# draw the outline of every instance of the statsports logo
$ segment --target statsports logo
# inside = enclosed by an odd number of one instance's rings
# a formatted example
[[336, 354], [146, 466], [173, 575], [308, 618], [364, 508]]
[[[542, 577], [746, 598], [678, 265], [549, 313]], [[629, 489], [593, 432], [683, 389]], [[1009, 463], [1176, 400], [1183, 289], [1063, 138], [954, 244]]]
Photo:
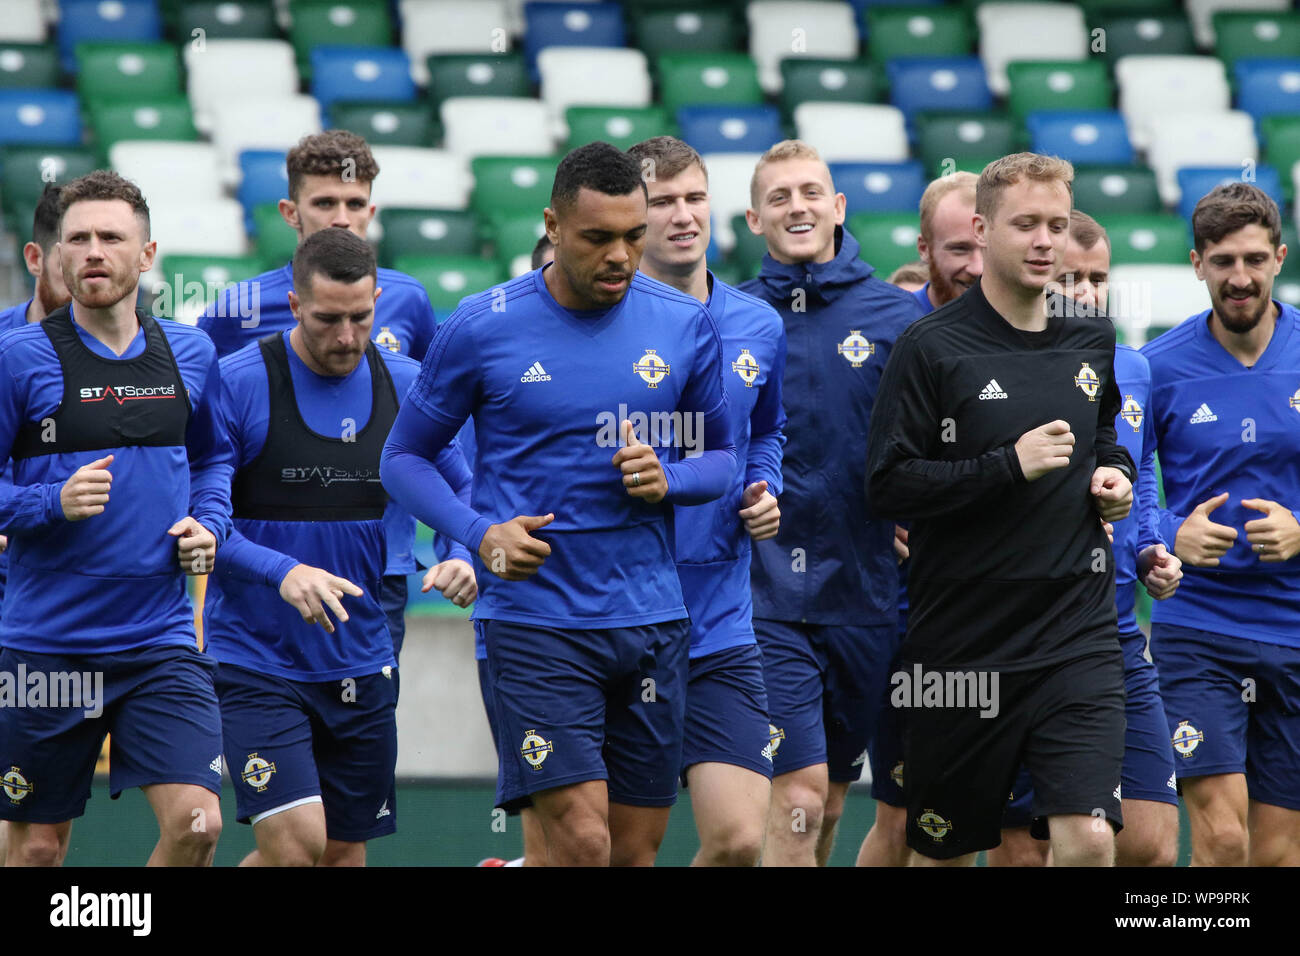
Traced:
[[174, 385], [138, 386], [126, 385], [95, 387], [81, 387], [80, 392], [81, 403], [92, 403], [113, 400], [121, 405], [128, 401], [152, 399], [170, 399], [176, 397], [176, 389]]

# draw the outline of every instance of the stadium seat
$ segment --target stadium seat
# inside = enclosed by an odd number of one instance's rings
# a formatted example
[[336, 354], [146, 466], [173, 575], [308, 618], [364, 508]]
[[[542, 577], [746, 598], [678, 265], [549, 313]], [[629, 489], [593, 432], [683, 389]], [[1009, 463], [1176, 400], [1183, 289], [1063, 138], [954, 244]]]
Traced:
[[1257, 120], [1274, 113], [1300, 113], [1300, 57], [1288, 59], [1242, 59], [1237, 62], [1234, 69], [1237, 93], [1237, 108], [1249, 113]]
[[682, 106], [709, 103], [763, 103], [763, 95], [754, 61], [743, 53], [681, 53], [661, 55], [656, 64], [656, 73], [660, 89], [660, 99], [665, 107], [674, 112]]
[[917, 154], [930, 174], [936, 176], [964, 167], [963, 163], [976, 159], [986, 161], [991, 158], [1017, 151], [1020, 145], [1017, 125], [1010, 117], [996, 113], [977, 115], [959, 112], [935, 112], [919, 116], [916, 123], [917, 143]]
[[783, 82], [781, 96], [781, 105], [784, 117], [791, 118], [796, 107], [804, 101], [870, 103], [880, 99], [885, 89], [882, 67], [865, 60], [845, 60], [798, 58], [786, 58], [780, 65]]
[[399, 5], [401, 21], [401, 43], [413, 66], [413, 76], [418, 85], [427, 85], [429, 80], [426, 61], [431, 54], [473, 54], [478, 56], [504, 53], [509, 50], [510, 32], [503, 26], [507, 19], [506, 4], [500, 0], [401, 0]]
[[903, 113], [897, 107], [874, 104], [825, 103], [804, 103], [795, 109], [794, 119], [799, 138], [815, 145], [825, 162], [849, 161], [902, 162], [908, 158], [908, 143]]
[[82, 141], [80, 112], [76, 93], [64, 90], [9, 89], [0, 91], [0, 145], [27, 143], [51, 145], [77, 145]]
[[271, 39], [276, 37], [277, 31], [273, 6], [270, 0], [189, 0], [180, 3], [175, 13], [174, 28], [176, 36], [184, 42], [191, 42], [201, 36], [205, 41], [223, 39]]
[[1061, 3], [1016, 3], [994, 2], [981, 4], [976, 11], [976, 20], [979, 30], [979, 50], [986, 69], [989, 87], [997, 96], [1004, 96], [1010, 91], [1006, 68], [1012, 60], [1086, 60], [1089, 53], [1089, 36], [1081, 9], [1077, 5]]
[[7, 43], [42, 44], [46, 39], [46, 23], [41, 0], [8, 0], [5, 6], [4, 15], [0, 20], [0, 41]]
[[81, 43], [77, 49], [77, 88], [83, 102], [88, 104], [93, 101], [114, 102], [171, 96], [181, 92], [179, 58], [173, 46], [161, 43]]
[[515, 258], [525, 255], [530, 255], [537, 242], [545, 232], [544, 221], [542, 217], [527, 213], [520, 215], [498, 217], [494, 225], [493, 236], [494, 258], [504, 267], [508, 267]]
[[732, 216], [730, 222], [731, 231], [734, 237], [734, 245], [728, 258], [729, 262], [744, 270], [750, 275], [756, 275], [761, 267], [762, 260], [767, 251], [766, 237], [755, 234], [749, 229], [745, 215], [741, 213]]
[[744, 265], [722, 261], [712, 261], [708, 261], [708, 267], [717, 280], [732, 286], [736, 286], [756, 276], [758, 272], [757, 266], [751, 268]]
[[185, 46], [183, 57], [188, 76], [187, 89], [194, 112], [195, 124], [202, 133], [212, 129], [212, 112], [217, 104], [227, 101], [239, 102], [263, 97], [278, 98], [297, 94], [299, 81], [292, 46], [280, 40], [209, 40], [200, 52], [192, 43]]
[[539, 53], [537, 65], [540, 75], [540, 97], [550, 112], [557, 136], [563, 134], [563, 115], [568, 106], [596, 106], [600, 105], [642, 107], [652, 105], [651, 82], [645, 57], [639, 50], [551, 46]]
[[1165, 114], [1152, 119], [1152, 140], [1148, 155], [1148, 164], [1155, 170], [1162, 198], [1167, 205], [1176, 205], [1181, 197], [1176, 170], [1186, 166], [1232, 166], [1240, 170], [1244, 161], [1258, 161], [1258, 150], [1252, 118], [1244, 112], [1236, 111], [1218, 113], [1206, 110]]
[[[81, 146], [55, 147], [22, 145], [4, 147], [0, 152], [0, 192], [5, 210], [11, 212], [20, 207], [35, 207], [47, 183], [63, 183], [92, 171], [99, 166], [98, 159], [91, 150]], [[22, 229], [30, 229], [31, 223], [29, 218]]]
[[79, 43], [95, 41], [157, 41], [162, 39], [162, 20], [155, 0], [61, 0], [59, 11], [58, 44], [61, 61], [66, 71], [74, 72], [76, 68], [76, 48]]
[[409, 60], [403, 50], [373, 47], [325, 46], [314, 48], [310, 57], [312, 68], [312, 92], [323, 110], [340, 100], [355, 101], [379, 100], [408, 101], [416, 98], [416, 87], [411, 75]]
[[452, 97], [482, 96], [526, 97], [532, 95], [532, 89], [523, 55], [519, 53], [498, 54], [458, 54], [432, 55], [427, 57], [425, 66], [428, 77], [428, 95], [436, 110], [443, 100]]
[[1292, 12], [1276, 13], [1256, 10], [1244, 11], [1225, 11], [1213, 13], [1212, 22], [1216, 36], [1215, 53], [1231, 67], [1243, 58], [1283, 58], [1300, 56], [1300, 14]]
[[1026, 118], [1026, 127], [1030, 137], [1030, 148], [1035, 152], [1058, 156], [1076, 163], [1109, 164], [1128, 164], [1134, 161], [1134, 151], [1130, 142], [1124, 119], [1119, 112], [1111, 110], [1092, 110], [1088, 111], [1049, 111], [1033, 113]]
[[170, 293], [156, 301], [154, 313], [158, 317], [175, 319], [193, 325], [220, 292], [234, 284], [257, 275], [261, 270], [260, 260], [253, 255], [230, 256], [217, 256], [169, 255], [162, 258], [158, 269], [159, 281], [167, 285]]
[[1284, 193], [1289, 202], [1293, 197], [1293, 187], [1292, 170], [1300, 160], [1300, 116], [1292, 115], [1275, 115], [1266, 117], [1259, 122], [1263, 144], [1263, 161], [1278, 169]]
[[734, 49], [739, 38], [738, 23], [729, 11], [708, 6], [702, 1], [695, 10], [658, 10], [641, 13], [633, 19], [635, 44], [652, 61], [662, 54], [689, 51], [724, 51]]
[[764, 91], [772, 95], [780, 92], [782, 79], [779, 66], [781, 60], [791, 56], [854, 59], [859, 54], [859, 38], [852, 8], [846, 4], [818, 2], [811, 0], [752, 0], [745, 9], [749, 27], [749, 49], [758, 70], [759, 81]]
[[959, 7], [913, 5], [870, 7], [864, 12], [870, 58], [880, 64], [898, 57], [966, 56], [971, 53], [973, 45], [971, 24], [966, 11]]
[[1180, 9], [1163, 13], [1146, 13], [1116, 12], [1093, 21], [1094, 27], [1103, 31], [1099, 36], [1104, 37], [1104, 49], [1098, 50], [1097, 54], [1111, 64], [1126, 56], [1169, 55], [1192, 55], [1197, 52], [1191, 24]]
[[550, 154], [554, 146], [547, 109], [540, 101], [530, 98], [453, 97], [444, 101], [441, 107], [441, 119], [444, 130], [444, 149], [466, 157], [491, 154], [516, 155]]
[[890, 102], [902, 111], [910, 125], [919, 112], [936, 110], [958, 110], [987, 111], [993, 108], [993, 98], [986, 81], [984, 66], [978, 57], [967, 57], [895, 59], [889, 62], [887, 68], [890, 86]]
[[297, 143], [303, 136], [320, 132], [323, 128], [320, 109], [315, 99], [304, 94], [281, 97], [251, 98], [220, 103], [214, 109], [212, 116], [212, 142], [220, 151], [227, 180], [233, 181], [239, 153], [249, 149], [261, 149], [286, 151]]
[[431, 146], [440, 136], [440, 126], [424, 102], [350, 102], [340, 101], [334, 103], [329, 112], [329, 125], [334, 128], [347, 129], [365, 138], [367, 143], [424, 147]]
[[1098, 220], [1106, 229], [1112, 244], [1112, 264], [1153, 263], [1187, 263], [1190, 244], [1189, 224], [1180, 216], [1162, 213], [1149, 215], [1119, 214], [1104, 216]]
[[845, 194], [847, 201], [847, 211], [849, 215], [861, 212], [890, 212], [917, 211], [922, 193], [930, 181], [923, 166], [917, 159], [899, 163], [830, 163], [831, 176], [837, 190]]
[[1285, 202], [1278, 171], [1271, 166], [1242, 163], [1236, 166], [1205, 167], [1185, 166], [1176, 171], [1176, 180], [1181, 193], [1177, 212], [1190, 223], [1193, 211], [1198, 201], [1217, 186], [1238, 182], [1246, 182], [1257, 187], [1268, 195], [1281, 207]]
[[1123, 166], [1097, 166], [1089, 165], [1076, 168], [1073, 189], [1075, 207], [1097, 218], [1105, 215], [1131, 213], [1145, 214], [1163, 212], [1163, 204], [1160, 198], [1155, 173], [1147, 167]]
[[256, 238], [256, 253], [264, 269], [280, 268], [293, 259], [299, 240], [298, 233], [285, 222], [278, 209], [278, 203], [267, 203], [256, 206], [253, 211], [254, 230], [253, 234]]
[[122, 176], [135, 182], [151, 205], [157, 201], [199, 201], [222, 198], [223, 173], [220, 153], [214, 145], [197, 142], [145, 141], [123, 141], [113, 145], [108, 153], [110, 165]]
[[571, 107], [565, 111], [565, 121], [568, 127], [566, 151], [597, 140], [604, 140], [624, 150], [636, 143], [657, 135], [677, 135], [678, 131], [667, 110], [657, 106], [641, 108], [597, 107]]
[[445, 150], [398, 146], [375, 146], [372, 151], [381, 171], [373, 186], [371, 200], [381, 209], [390, 207], [463, 209], [467, 207], [473, 183], [464, 158]]
[[1021, 61], [1008, 64], [1007, 70], [1010, 87], [1008, 105], [1012, 115], [1022, 122], [1030, 112], [1049, 110], [1110, 110], [1113, 106], [1114, 92], [1105, 64], [1096, 59], [1081, 61]]
[[[305, 81], [313, 78], [312, 52], [317, 46], [329, 45], [359, 47], [388, 47], [392, 41], [392, 28], [386, 4], [376, 3], [371, 0], [298, 0], [292, 4], [293, 21], [289, 34], [295, 53], [300, 72]], [[366, 97], [348, 97], [352, 99], [361, 99]]]
[[1152, 327], [1167, 328], [1209, 308], [1211, 303], [1205, 282], [1198, 279], [1188, 260], [1186, 247], [1180, 264], [1114, 264], [1109, 274], [1110, 302], [1109, 314], [1124, 332], [1126, 344], [1140, 346], [1151, 337]]
[[762, 152], [784, 138], [779, 111], [776, 107], [765, 105], [721, 105], [712, 104], [679, 108], [677, 112], [678, 125], [681, 131], [681, 138], [701, 153]]
[[756, 164], [761, 154], [728, 153], [724, 154], [706, 154], [702, 156], [709, 174], [712, 240], [723, 253], [730, 253], [737, 245], [737, 236], [732, 227], [733, 217], [743, 215], [750, 205], [750, 182]]
[[470, 162], [474, 184], [472, 207], [479, 216], [481, 225], [490, 231], [495, 220], [517, 214], [532, 214], [541, 220], [543, 211], [549, 204], [558, 157], [540, 157], [479, 156]]
[[524, 53], [534, 79], [538, 79], [538, 57], [542, 50], [552, 47], [595, 47], [622, 48], [626, 44], [622, 8], [616, 3], [529, 2], [524, 5], [525, 30], [523, 36]]
[[847, 220], [848, 230], [860, 244], [860, 258], [874, 266], [877, 275], [883, 278], [902, 265], [918, 258], [916, 243], [919, 232], [918, 217], [915, 211], [903, 213], [858, 213]]
[[204, 199], [190, 198], [183, 202], [151, 203], [151, 236], [157, 243], [158, 255], [164, 257], [181, 254], [199, 256], [242, 256], [249, 250], [243, 218], [243, 209], [236, 200], [226, 198]]
[[61, 77], [57, 51], [53, 45], [0, 42], [0, 88], [53, 88], [59, 86]]
[[1216, 44], [1215, 22], [1214, 15], [1219, 11], [1248, 10], [1259, 15], [1275, 12], [1285, 11], [1291, 8], [1291, 0], [1185, 0], [1188, 17], [1191, 22], [1197, 44], [1203, 48], [1214, 48]]
[[106, 153], [113, 144], [126, 140], [156, 140], [193, 141], [198, 139], [188, 100], [182, 95], [178, 94], [167, 98], [118, 103], [91, 104], [88, 108], [88, 119], [102, 153]]
[[451, 314], [463, 298], [479, 293], [507, 279], [505, 269], [497, 262], [469, 256], [403, 256], [395, 261], [395, 268], [412, 276], [424, 286], [435, 313], [441, 317]]
[[1131, 141], [1138, 150], [1145, 150], [1152, 144], [1151, 123], [1153, 118], [1173, 112], [1198, 111], [1214, 112], [1229, 110], [1230, 94], [1222, 61], [1212, 57], [1172, 56], [1132, 56], [1118, 61], [1115, 66], [1115, 76], [1119, 91], [1118, 105], [1127, 122]]
[[478, 229], [475, 217], [466, 210], [453, 210], [388, 208], [380, 211], [378, 217], [383, 231], [379, 249], [381, 261], [390, 266], [398, 257], [409, 255], [419, 256], [476, 255], [479, 247]]
[[239, 179], [236, 197], [245, 211], [246, 225], [250, 232], [254, 231], [253, 211], [257, 206], [267, 203], [276, 203], [283, 198], [288, 198], [288, 179], [284, 152], [277, 150], [245, 150], [238, 155]]

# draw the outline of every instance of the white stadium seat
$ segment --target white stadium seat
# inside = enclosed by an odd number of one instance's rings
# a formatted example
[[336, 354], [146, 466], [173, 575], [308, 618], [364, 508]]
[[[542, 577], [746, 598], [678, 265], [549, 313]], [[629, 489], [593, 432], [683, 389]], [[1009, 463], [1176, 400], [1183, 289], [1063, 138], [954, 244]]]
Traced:
[[904, 114], [894, 106], [876, 104], [830, 103], [805, 103], [794, 108], [794, 120], [798, 137], [814, 146], [826, 162], [864, 161], [901, 162], [909, 158]]
[[1155, 117], [1169, 113], [1194, 111], [1219, 112], [1230, 109], [1230, 92], [1222, 61], [1215, 57], [1203, 56], [1146, 55], [1121, 57], [1115, 66], [1119, 108], [1127, 123], [1131, 141], [1137, 150], [1146, 150], [1152, 143], [1151, 121]]
[[197, 255], [234, 256], [246, 254], [248, 245], [244, 227], [244, 210], [235, 199], [222, 198], [218, 199], [196, 200], [188, 203], [174, 202], [151, 206], [152, 238], [158, 242], [158, 261], [169, 255]]
[[507, 5], [501, 0], [400, 0], [402, 46], [411, 60], [412, 77], [419, 86], [427, 85], [429, 78], [426, 61], [430, 54], [476, 53], [504, 53], [511, 47]]
[[757, 66], [760, 84], [767, 93], [779, 93], [783, 84], [779, 61], [789, 57], [818, 57], [852, 59], [858, 55], [859, 36], [853, 7], [849, 3], [799, 2], [792, 0], [754, 0], [746, 7], [750, 33], [750, 54]]
[[1209, 308], [1211, 304], [1206, 284], [1197, 278], [1191, 265], [1158, 264], [1154, 265], [1134, 265], [1114, 265], [1109, 274], [1110, 315], [1124, 333], [1125, 343], [1138, 347], [1149, 338], [1148, 330], [1151, 326], [1168, 327]]
[[738, 214], [744, 214], [750, 205], [749, 187], [754, 169], [762, 154], [756, 153], [727, 153], [723, 154], [707, 154], [702, 157], [708, 170], [712, 236], [724, 252], [730, 252], [735, 246], [735, 237], [731, 224], [732, 217]]
[[292, 46], [283, 40], [207, 40], [202, 49], [188, 43], [184, 47], [185, 66], [188, 73], [188, 92], [196, 126], [202, 133], [212, 130], [212, 113], [217, 104], [225, 102], [245, 102], [258, 99], [287, 97], [298, 93], [299, 79]]
[[990, 89], [996, 96], [1006, 96], [1010, 88], [1006, 68], [1009, 62], [1020, 60], [1085, 60], [1089, 54], [1089, 35], [1081, 8], [1074, 4], [1054, 3], [994, 2], [981, 4], [976, 11], [980, 56], [984, 64]]
[[180, 141], [120, 141], [109, 148], [109, 165], [125, 178], [137, 184], [152, 209], [177, 202], [216, 200], [223, 197], [220, 154], [214, 146], [204, 143]]
[[1291, 0], [1185, 0], [1187, 14], [1191, 22], [1196, 42], [1200, 47], [1211, 48], [1215, 45], [1216, 37], [1212, 20], [1214, 13], [1222, 11], [1248, 11], [1252, 12], [1287, 11], [1292, 7]]
[[444, 148], [453, 153], [467, 157], [482, 155], [549, 155], [555, 150], [548, 113], [545, 106], [536, 99], [520, 97], [473, 97], [450, 97], [441, 105], [441, 117], [445, 132]]
[[249, 99], [220, 102], [213, 109], [213, 141], [222, 156], [224, 176], [227, 182], [234, 183], [238, 178], [238, 158], [241, 151], [251, 149], [270, 149], [287, 151], [304, 136], [320, 132], [322, 127], [319, 105], [313, 97], [301, 93], [292, 96]]
[[9, 43], [43, 43], [46, 38], [46, 24], [41, 7], [40, 0], [6, 0], [3, 13], [0, 17], [0, 40]]
[[393, 207], [467, 209], [473, 182], [468, 166], [468, 159], [445, 150], [402, 146], [373, 146], [372, 152], [380, 168], [380, 173], [373, 186], [372, 200], [380, 209]]
[[593, 47], [566, 47], [554, 46], [543, 49], [538, 55], [538, 68], [541, 79], [540, 98], [551, 114], [554, 135], [567, 136], [564, 121], [565, 110], [572, 105], [644, 107], [651, 104], [651, 82], [645, 55], [640, 50]]
[[1148, 163], [1155, 171], [1162, 201], [1172, 206], [1178, 203], [1182, 193], [1177, 181], [1177, 169], [1190, 166], [1209, 167], [1221, 166], [1241, 169], [1244, 162], [1258, 160], [1258, 146], [1255, 135], [1253, 117], [1242, 111], [1204, 111], [1161, 114], [1151, 119], [1152, 140], [1148, 154]]

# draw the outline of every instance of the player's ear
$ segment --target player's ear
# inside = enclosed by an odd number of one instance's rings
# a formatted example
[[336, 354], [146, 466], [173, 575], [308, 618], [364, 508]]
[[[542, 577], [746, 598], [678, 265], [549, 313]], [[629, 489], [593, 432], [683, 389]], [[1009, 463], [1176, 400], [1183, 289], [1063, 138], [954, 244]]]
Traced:
[[747, 225], [752, 233], [757, 236], [763, 236], [763, 231], [757, 211], [751, 208], [747, 208], [745, 212], [746, 221]]
[[1190, 261], [1193, 267], [1198, 280], [1204, 280], [1203, 267], [1203, 261], [1197, 251], [1193, 248], [1189, 253]]
[[287, 199], [281, 199], [278, 203], [278, 209], [284, 221], [292, 228], [296, 231], [301, 231], [301, 223], [296, 204], [293, 200]]
[[847, 201], [844, 193], [836, 193], [834, 198], [835, 218], [836, 225], [843, 225], [846, 218], [846, 205]]
[[987, 242], [986, 233], [987, 223], [985, 217], [981, 214], [976, 213], [973, 216], [972, 224], [975, 238], [978, 245], [987, 249]]
[[23, 258], [28, 272], [34, 278], [38, 278], [41, 274], [43, 263], [43, 252], [38, 243], [28, 241], [23, 248]]
[[555, 212], [552, 208], [548, 207], [543, 210], [545, 232], [548, 238], [553, 246], [558, 247], [558, 218]]
[[1285, 243], [1279, 243], [1276, 251], [1276, 255], [1274, 276], [1276, 277], [1280, 272], [1288, 251], [1287, 247]]
[[300, 321], [300, 317], [301, 301], [293, 289], [288, 291], [288, 299], [291, 311], [294, 316], [295, 320]]
[[149, 240], [142, 248], [140, 258], [140, 271], [143, 273], [150, 271], [155, 260], [157, 249], [157, 244], [156, 240]]

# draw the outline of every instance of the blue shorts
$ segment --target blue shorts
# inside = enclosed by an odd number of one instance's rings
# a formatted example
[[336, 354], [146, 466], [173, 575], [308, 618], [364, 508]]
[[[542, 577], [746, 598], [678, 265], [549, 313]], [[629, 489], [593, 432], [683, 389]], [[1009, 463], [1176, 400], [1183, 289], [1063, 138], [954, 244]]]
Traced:
[[[880, 709], [873, 736], [868, 746], [870, 767], [872, 771], [871, 795], [873, 799], [896, 808], [907, 807], [904, 795], [903, 729], [906, 709], [892, 707], [887, 692], [880, 704]], [[890, 674], [898, 672], [902, 665], [897, 652], [890, 668]], [[905, 630], [900, 630], [897, 637], [899, 648], [905, 634]]]
[[1153, 624], [1151, 648], [1158, 672], [1178, 778], [1244, 772], [1251, 800], [1300, 811], [1300, 649], [1270, 644], [1166, 624]]
[[592, 780], [607, 780], [609, 800], [626, 805], [668, 807], [676, 801], [686, 697], [689, 624], [686, 619], [649, 625], [604, 629], [557, 628], [484, 619], [482, 623], [495, 699], [500, 766], [497, 805], [508, 809], [535, 792]]
[[217, 671], [216, 686], [220, 701], [226, 762], [235, 786], [238, 822], [245, 823], [269, 811], [319, 797], [324, 807], [328, 839], [361, 843], [396, 831], [396, 686], [381, 673], [316, 683], [298, 682], [223, 663]]
[[[814, 625], [754, 618], [754, 628], [762, 654], [771, 720], [774, 727], [773, 754], [774, 774], [779, 775], [826, 762], [831, 782], [851, 782], [859, 779], [884, 706], [888, 706], [889, 679], [901, 639], [894, 624], [873, 627]], [[894, 765], [881, 765], [877, 775], [877, 761], [872, 761], [873, 774], [887, 778]]]
[[756, 643], [729, 648], [690, 660], [682, 761], [682, 781], [686, 783], [686, 771], [695, 764], [709, 762], [740, 766], [771, 779], [773, 772], [771, 753], [772, 726], [768, 717], [762, 658]]
[[[494, 692], [489, 668], [486, 659], [476, 659], [480, 690], [491, 735], [494, 749], [498, 758], [498, 773], [497, 786], [499, 791], [503, 784], [499, 733]], [[516, 815], [520, 810], [531, 807], [531, 798], [524, 797], [507, 805], [508, 814]], [[481, 623], [473, 621], [477, 639], [481, 640]]]
[[[0, 819], [47, 824], [64, 822], [83, 815], [90, 794], [96, 762], [106, 734], [112, 733], [110, 756], [110, 793], [114, 799], [125, 789], [156, 784], [194, 784], [219, 794], [221, 781], [221, 724], [213, 683], [214, 661], [192, 646], [172, 645], [101, 655], [50, 655], [0, 648], [0, 674], [15, 682], [24, 673], [25, 702], [32, 703], [33, 675], [44, 674], [46, 687], [63, 686], [58, 702], [73, 706], [26, 706], [0, 706]], [[66, 691], [76, 688], [57, 676], [91, 674], [77, 700]]]

